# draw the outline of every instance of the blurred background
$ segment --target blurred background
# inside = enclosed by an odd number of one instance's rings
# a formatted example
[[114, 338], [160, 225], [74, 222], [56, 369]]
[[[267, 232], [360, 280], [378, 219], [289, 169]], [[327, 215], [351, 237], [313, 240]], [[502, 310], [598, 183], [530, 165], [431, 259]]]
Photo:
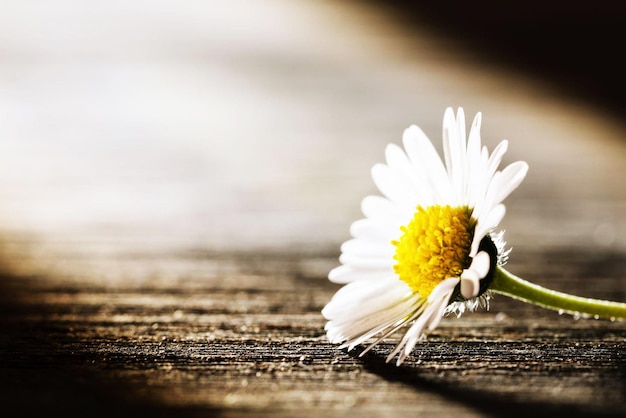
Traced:
[[360, 215], [360, 198], [375, 191], [369, 176], [370, 166], [382, 160], [386, 143], [400, 143], [402, 131], [412, 123], [422, 127], [439, 149], [444, 108], [464, 106], [469, 123], [477, 111], [483, 112], [483, 139], [490, 148], [504, 138], [511, 140], [506, 162], [528, 160], [531, 169], [526, 182], [509, 200], [509, 214], [504, 225], [510, 241], [542, 246], [598, 246], [620, 252], [626, 249], [626, 191], [621, 180], [626, 173], [624, 130], [624, 65], [620, 59], [625, 8], [618, 2], [525, 2], [515, 6], [491, 1], [463, 3], [444, 1], [422, 6], [419, 2], [270, 0], [225, 2], [118, 0], [104, 2], [23, 0], [0, 2], [0, 238], [5, 257], [16, 270], [89, 276], [120, 275], [121, 263], [99, 268], [98, 259], [111, 261], [115, 254], [152, 251], [164, 253], [198, 248], [213, 251], [296, 248], [304, 251], [333, 248], [348, 237], [348, 225]]

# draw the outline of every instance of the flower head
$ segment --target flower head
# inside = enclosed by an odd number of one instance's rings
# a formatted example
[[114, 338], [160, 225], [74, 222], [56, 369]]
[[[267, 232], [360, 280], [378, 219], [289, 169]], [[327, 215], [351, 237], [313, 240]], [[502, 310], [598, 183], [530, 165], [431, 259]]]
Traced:
[[386, 361], [398, 354], [397, 365], [401, 364], [425, 333], [436, 328], [445, 313], [455, 309], [460, 314], [466, 308], [482, 305], [481, 297], [487, 289], [496, 263], [504, 258], [501, 236], [492, 233], [505, 215], [504, 199], [523, 181], [529, 166], [521, 161], [510, 164], [502, 170], [498, 168], [507, 148], [507, 141], [502, 141], [491, 154], [481, 144], [480, 132], [481, 114], [477, 113], [467, 138], [463, 109], [459, 108], [455, 117], [452, 108], [447, 108], [443, 122], [444, 163], [428, 138], [416, 125], [406, 129], [403, 136], [404, 150], [392, 143], [386, 147], [386, 164], [376, 164], [372, 170], [373, 180], [383, 196], [367, 196], [362, 203], [363, 218], [353, 223], [350, 230], [353, 238], [342, 245], [341, 265], [328, 273], [331, 281], [344, 284], [321, 312], [328, 321], [325, 328], [330, 341], [351, 349], [369, 340], [374, 339], [363, 353], [401, 328], [408, 328], [401, 340]]

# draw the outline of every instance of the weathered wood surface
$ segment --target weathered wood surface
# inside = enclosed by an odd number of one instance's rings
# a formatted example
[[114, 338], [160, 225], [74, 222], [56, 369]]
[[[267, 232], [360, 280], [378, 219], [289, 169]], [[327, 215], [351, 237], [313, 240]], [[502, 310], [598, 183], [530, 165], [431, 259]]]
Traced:
[[327, 343], [320, 310], [338, 288], [326, 279], [364, 194], [375, 192], [368, 175], [370, 165], [381, 160], [386, 142], [398, 142], [403, 128], [417, 122], [437, 141], [444, 107], [463, 105], [469, 115], [483, 110], [485, 142], [491, 147], [504, 136], [511, 140], [509, 161], [525, 158], [532, 166], [527, 181], [510, 199], [504, 227], [513, 250], [508, 268], [516, 274], [552, 288], [586, 296], [626, 301], [626, 208], [624, 127], [590, 107], [561, 98], [544, 83], [498, 71], [454, 47], [454, 41], [401, 27], [377, 10], [345, 3], [269, 1], [258, 7], [236, 2], [222, 8], [197, 2], [180, 7], [114, 1], [95, 11], [75, 7], [46, 9], [14, 5], [0, 17], [0, 33], [6, 57], [0, 79], [0, 108], [8, 115], [0, 126], [0, 254], [3, 273], [0, 289], [0, 408], [11, 416], [407, 416], [559, 416], [624, 416], [626, 412], [626, 323], [576, 319], [496, 296], [489, 311], [446, 319], [400, 368], [383, 363], [393, 339], [361, 358]]
[[[626, 411], [625, 392], [624, 323], [588, 320], [577, 320], [498, 297], [492, 302], [492, 310], [445, 321], [400, 369], [383, 361], [392, 344], [384, 344], [363, 358], [337, 350], [326, 341], [319, 311], [334, 290], [323, 273], [335, 263], [335, 254], [314, 253], [216, 254], [197, 252], [177, 255], [194, 270], [198, 264], [215, 266], [188, 273], [170, 285], [78, 285], [36, 278], [22, 279], [3, 278], [13, 302], [2, 311], [1, 362], [3, 407], [13, 412], [70, 415], [141, 415], [214, 416], [343, 416], [347, 415], [384, 416], [427, 413], [464, 415], [548, 416], [565, 412], [574, 416], [621, 415]], [[527, 253], [509, 266], [524, 275], [546, 275], [554, 287], [584, 291], [592, 296], [624, 299], [625, 255], [590, 253]], [[151, 263], [153, 256], [136, 256], [139, 263]], [[587, 280], [595, 281], [592, 290]]]

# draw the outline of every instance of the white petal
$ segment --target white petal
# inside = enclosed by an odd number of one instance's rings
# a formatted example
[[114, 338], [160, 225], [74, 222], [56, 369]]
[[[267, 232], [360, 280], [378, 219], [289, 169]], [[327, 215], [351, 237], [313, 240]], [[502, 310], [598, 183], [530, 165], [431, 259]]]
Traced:
[[502, 203], [492, 208], [489, 213], [481, 215], [478, 219], [469, 255], [472, 257], [476, 257], [481, 240], [498, 225], [505, 215], [506, 209]]
[[323, 309], [322, 313], [329, 321], [325, 327], [329, 339], [333, 342], [344, 342], [344, 346], [352, 347], [362, 342], [375, 334], [403, 323], [414, 311], [418, 311], [423, 302], [419, 296], [411, 293], [407, 286], [402, 287], [401, 281], [395, 280], [391, 286], [370, 286], [360, 281], [360, 289], [355, 289], [355, 283], [348, 285], [353, 288], [341, 294], [336, 294], [328, 305]]
[[349, 265], [342, 265], [335, 268], [330, 271], [328, 277], [331, 282], [342, 284], [352, 282], [358, 280], [365, 280], [383, 277], [390, 274], [387, 267], [380, 269], [367, 269], [359, 268]]
[[[432, 315], [433, 310], [432, 306], [428, 306], [415, 321], [391, 353], [390, 353], [386, 359], [387, 363], [410, 342], [414, 345], [423, 335], [423, 331], [429, 316]], [[407, 351], [402, 351], [396, 363], [397, 366], [401, 365], [408, 353]]]
[[395, 246], [389, 241], [374, 240], [370, 239], [355, 238], [344, 242], [341, 246], [342, 253], [362, 257], [385, 257], [392, 258], [395, 253]]
[[[417, 125], [412, 125], [404, 130], [402, 139], [407, 155], [412, 162], [420, 162], [425, 161], [431, 158], [438, 159], [440, 164], [441, 162], [440, 158], [432, 143], [425, 133]], [[440, 165], [441, 173], [445, 173], [445, 169], [442, 163]]]
[[504, 155], [508, 148], [508, 141], [503, 140], [495, 148], [490, 158], [488, 155], [488, 151], [486, 147], [483, 147], [483, 151], [481, 155], [481, 166], [484, 171], [483, 176], [480, 182], [480, 188], [474, 191], [473, 201], [475, 217], [477, 217], [484, 211], [489, 211], [494, 204], [501, 203], [499, 202], [492, 202], [492, 199], [488, 198], [487, 195], [498, 167]]
[[[434, 198], [431, 188], [426, 181], [422, 173], [416, 172], [406, 154], [397, 146], [393, 144], [389, 144], [386, 149], [386, 157], [388, 166], [397, 178], [404, 178], [412, 190], [416, 197], [415, 206], [420, 205], [424, 206], [434, 204]], [[415, 207], [410, 208], [415, 210]]]
[[393, 218], [395, 212], [398, 206], [393, 203], [388, 199], [384, 197], [371, 195], [373, 196], [367, 196], [362, 200], [361, 205], [361, 209], [364, 215], [369, 218], [377, 218], [381, 219], [388, 218]]
[[426, 304], [424, 298], [419, 298], [412, 307], [410, 312], [412, 312], [385, 329], [378, 335], [376, 340], [369, 345], [359, 356], [360, 357], [366, 353], [372, 348], [384, 339], [396, 332], [401, 328], [412, 321], [417, 318], [423, 313]]
[[488, 253], [484, 251], [480, 251], [473, 259], [469, 269], [475, 272], [480, 279], [482, 279], [489, 273], [490, 265], [491, 265], [490, 261], [490, 257]]
[[[408, 224], [414, 215], [415, 207], [397, 204], [384, 197], [378, 196], [366, 196], [361, 203], [361, 209], [364, 215], [372, 221], [392, 233], [392, 236], [400, 236], [400, 226]], [[386, 238], [385, 243], [390, 242]]]
[[447, 278], [441, 282], [436, 286], [428, 297], [428, 301], [432, 303], [432, 302], [440, 299], [448, 292], [454, 289], [459, 282], [459, 278]]
[[427, 326], [428, 331], [434, 330], [439, 324], [445, 313], [446, 307], [448, 306], [450, 298], [453, 293], [454, 287], [447, 291], [439, 301], [438, 305]]
[[469, 207], [474, 207], [477, 200], [481, 197], [480, 194], [485, 192], [483, 186], [485, 175], [485, 171], [486, 167], [481, 163], [481, 139], [480, 134], [481, 114], [477, 112], [470, 131], [467, 147], [467, 170], [466, 189], [462, 200], [467, 203]]
[[358, 268], [377, 269], [389, 268], [391, 272], [391, 267], [397, 262], [391, 257], [380, 256], [374, 257], [368, 257], [344, 253], [340, 255], [339, 260], [342, 264], [350, 265]]
[[410, 290], [407, 285], [396, 278], [389, 279], [382, 276], [376, 279], [354, 281], [344, 286], [336, 292], [329, 303], [323, 308], [322, 313], [325, 318], [340, 321], [351, 321], [367, 315], [370, 313], [398, 303]]
[[454, 113], [452, 108], [448, 107], [444, 113], [443, 126], [442, 139], [444, 154], [444, 160], [447, 171], [450, 178], [453, 176], [450, 171], [452, 166], [451, 153], [452, 155], [451, 146], [452, 138], [456, 139], [455, 120]]
[[376, 185], [383, 195], [392, 201], [398, 203], [412, 207], [416, 207], [418, 203], [418, 199], [414, 190], [406, 180], [404, 177], [398, 175], [386, 165], [380, 163], [373, 166], [372, 171], [372, 177]]
[[480, 132], [482, 120], [482, 115], [479, 111], [475, 116], [474, 120], [473, 120], [468, 139], [468, 153], [470, 152], [473, 154], [477, 153], [480, 154], [481, 150], [481, 137]]
[[528, 164], [522, 160], [508, 165], [502, 172], [496, 173], [488, 192], [487, 198], [493, 205], [498, 204], [504, 200], [509, 194], [519, 186], [527, 174], [528, 168]]
[[429, 297], [427, 303], [428, 305], [420, 316], [416, 320], [406, 333], [400, 342], [387, 358], [387, 362], [391, 360], [398, 352], [401, 352], [396, 363], [399, 366], [410, 353], [418, 341], [423, 338], [425, 328], [433, 330], [439, 323], [455, 287], [458, 282], [458, 278], [448, 278], [437, 285]]
[[493, 176], [497, 169], [502, 159], [508, 148], [508, 141], [503, 139], [496, 147], [491, 155], [488, 162], [487, 171], [489, 177]]
[[413, 295], [383, 309], [374, 312], [353, 322], [347, 323], [342, 326], [344, 336], [347, 337], [342, 347], [347, 347], [349, 351], [357, 345], [382, 332], [386, 332], [391, 328], [395, 328], [399, 324], [403, 324], [407, 316], [412, 312], [418, 310], [424, 300], [414, 295]]
[[463, 108], [459, 107], [457, 110], [456, 122], [457, 124], [457, 133], [459, 141], [463, 145], [462, 150], [466, 152], [466, 132], [465, 117]]
[[459, 108], [456, 120], [451, 109], [445, 113], [444, 117], [443, 134], [444, 156], [453, 194], [451, 204], [454, 205], [460, 205], [464, 203], [462, 200], [464, 196], [465, 184], [467, 179], [466, 170], [466, 153], [465, 120], [462, 108]]
[[449, 201], [451, 190], [447, 173], [442, 161], [433, 144], [419, 127], [413, 125], [405, 130], [403, 136], [403, 144], [418, 179], [422, 181], [423, 186], [425, 190], [429, 191], [434, 203], [443, 203]]
[[[400, 366], [413, 349], [417, 342], [424, 337], [424, 329], [426, 324], [433, 314], [435, 310], [435, 306], [430, 306], [413, 325], [405, 335], [398, 348], [402, 349], [395, 365]], [[391, 358], [396, 354], [395, 349], [390, 356]], [[388, 356], [387, 361], [391, 360]]]
[[356, 238], [366, 238], [385, 241], [390, 241], [399, 237], [401, 233], [399, 226], [395, 229], [390, 225], [384, 225], [373, 220], [369, 219], [361, 219], [352, 223], [350, 230], [351, 235]]
[[478, 296], [479, 291], [480, 287], [480, 279], [478, 275], [475, 271], [470, 269], [465, 269], [461, 275], [461, 285], [460, 287], [462, 296], [466, 299], [469, 299]]

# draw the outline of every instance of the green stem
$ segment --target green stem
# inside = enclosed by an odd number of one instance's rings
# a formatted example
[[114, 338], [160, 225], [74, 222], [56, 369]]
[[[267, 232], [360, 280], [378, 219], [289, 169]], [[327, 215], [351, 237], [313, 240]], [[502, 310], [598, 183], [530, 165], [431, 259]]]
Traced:
[[490, 290], [525, 302], [534, 304], [542, 307], [559, 311], [559, 313], [568, 313], [577, 316], [599, 318], [604, 318], [613, 320], [620, 319], [626, 319], [626, 303], [622, 303], [574, 296], [544, 288], [524, 280], [514, 275], [499, 266], [495, 268], [493, 280], [489, 287]]

